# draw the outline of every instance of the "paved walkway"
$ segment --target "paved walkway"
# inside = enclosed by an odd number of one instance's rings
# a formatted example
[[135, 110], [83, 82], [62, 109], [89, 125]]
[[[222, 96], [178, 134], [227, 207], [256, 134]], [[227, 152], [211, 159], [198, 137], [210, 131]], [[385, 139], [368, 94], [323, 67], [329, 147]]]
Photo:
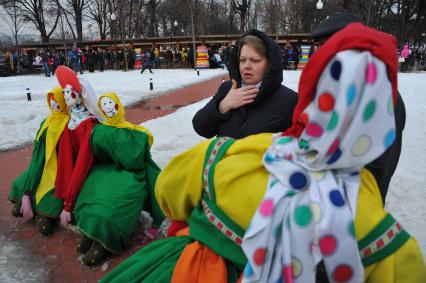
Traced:
[[[0, 153], [0, 233], [4, 234], [10, 239], [24, 242], [34, 254], [42, 257], [45, 263], [50, 266], [50, 282], [96, 282], [115, 266], [141, 247], [135, 240], [131, 249], [120, 256], [111, 256], [108, 260], [108, 271], [102, 271], [100, 266], [93, 268], [87, 268], [81, 265], [77, 260], [78, 255], [76, 251], [77, 235], [67, 229], [59, 228], [51, 237], [44, 237], [38, 234], [33, 223], [23, 223], [23, 220], [12, 217], [10, 213], [12, 206], [6, 199], [12, 182], [29, 164], [32, 152], [32, 145], [24, 148]], [[167, 94], [133, 106], [126, 110], [126, 119], [134, 123], [139, 123], [170, 114], [180, 107], [191, 104], [213, 95], [223, 80], [223, 75], [210, 80], [173, 91]]]

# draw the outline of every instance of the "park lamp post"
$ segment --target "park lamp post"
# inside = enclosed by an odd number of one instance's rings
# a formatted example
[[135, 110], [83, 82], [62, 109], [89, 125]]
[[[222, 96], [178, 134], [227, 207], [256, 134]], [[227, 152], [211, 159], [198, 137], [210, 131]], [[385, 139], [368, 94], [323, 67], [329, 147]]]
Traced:
[[[108, 11], [107, 16], [107, 17], [111, 22], [111, 37], [114, 42], [114, 50], [116, 58], [116, 61], [117, 59], [117, 54], [118, 56], [116, 41], [116, 35], [115, 22], [117, 19], [116, 15], [114, 12], [110, 13]], [[116, 62], [115, 69], [117, 69], [117, 61]]]
[[113, 13], [109, 13], [108, 11], [107, 16], [107, 17], [111, 22], [111, 35], [112, 39], [115, 39], [115, 22], [117, 19], [117, 18], [114, 12]]
[[[122, 42], [124, 59], [124, 63], [125, 65], [123, 71], [127, 71], [128, 69], [128, 62], [126, 52], [126, 45], [124, 31], [124, 25], [122, 21], [120, 21], [120, 37]], [[114, 27], [114, 31], [116, 31], [115, 27], [116, 27], [115, 25], [117, 18], [116, 14], [113, 11], [110, 16], [111, 22], [111, 23]], [[114, 35], [114, 42], [116, 45], [115, 37]], [[123, 10], [119, 10], [119, 12], [121, 11]], [[121, 14], [121, 18], [122, 20], [122, 16]]]
[[176, 19], [173, 24], [174, 27], [173, 32], [174, 37], [175, 36], [175, 32], [177, 27], [178, 27], [178, 23]]
[[323, 2], [320, 0], [319, 0], [316, 5], [316, 7], [318, 10], [322, 10], [323, 8]]
[[196, 48], [195, 35], [194, 18], [195, 8], [195, 4], [193, 0], [190, 0], [190, 10], [191, 24], [192, 42], [192, 46], [193, 60], [194, 68], [196, 71]]
[[322, 20], [322, 10], [324, 5], [322, 1], [320, 0], [318, 0], [317, 4], [316, 2], [316, 7], [319, 12], [319, 22], [323, 21]]

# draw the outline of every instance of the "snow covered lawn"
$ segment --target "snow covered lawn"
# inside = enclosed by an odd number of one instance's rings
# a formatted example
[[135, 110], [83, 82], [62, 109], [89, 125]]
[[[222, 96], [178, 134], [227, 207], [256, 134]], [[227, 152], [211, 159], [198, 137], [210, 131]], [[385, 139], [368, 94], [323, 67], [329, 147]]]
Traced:
[[[2, 111], [0, 111], [0, 151], [20, 146], [26, 143], [32, 142], [41, 122], [49, 113], [45, 98], [48, 91], [58, 84], [55, 76], [51, 77], [45, 77], [41, 75], [35, 75], [8, 77], [0, 77], [0, 98], [2, 102]], [[127, 106], [142, 100], [161, 95], [173, 89], [181, 88], [187, 85], [199, 82], [222, 74], [226, 75], [228, 71], [219, 69], [212, 69], [200, 70], [200, 77], [191, 69], [154, 69], [154, 74], [150, 74], [145, 72], [142, 76], [138, 70], [125, 72], [121, 71], [110, 71], [90, 73], [87, 72], [80, 76], [89, 80], [97, 95], [107, 92], [116, 92], [120, 97], [123, 104]], [[32, 100], [31, 102], [27, 101], [26, 88], [30, 89]], [[154, 86], [154, 90], [150, 92], [149, 87], [151, 77]]]

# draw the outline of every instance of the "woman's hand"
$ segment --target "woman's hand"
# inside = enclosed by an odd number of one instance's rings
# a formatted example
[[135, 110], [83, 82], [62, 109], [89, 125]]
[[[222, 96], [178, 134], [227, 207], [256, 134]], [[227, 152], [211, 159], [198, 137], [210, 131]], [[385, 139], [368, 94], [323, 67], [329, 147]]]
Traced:
[[233, 109], [235, 109], [245, 105], [253, 102], [256, 96], [259, 91], [255, 85], [251, 85], [242, 87], [237, 89], [237, 82], [234, 80], [232, 80], [232, 86], [230, 90], [223, 100], [219, 103], [219, 111], [224, 114]]

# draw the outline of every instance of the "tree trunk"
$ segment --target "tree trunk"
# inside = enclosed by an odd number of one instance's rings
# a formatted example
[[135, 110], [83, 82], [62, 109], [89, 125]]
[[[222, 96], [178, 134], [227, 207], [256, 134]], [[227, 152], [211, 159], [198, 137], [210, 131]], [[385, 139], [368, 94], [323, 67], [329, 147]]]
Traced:
[[39, 29], [42, 43], [48, 43], [49, 41], [49, 36], [47, 34], [46, 30], [42, 27], [39, 26], [38, 29]]
[[192, 0], [191, 1], [190, 13], [191, 19], [192, 37], [193, 59], [194, 69], [196, 69], [196, 51], [195, 34], [195, 29], [194, 24], [195, 26], [194, 20], [195, 4], [194, 6]]
[[21, 72], [20, 55], [18, 40], [18, 36], [19, 35], [15, 34], [15, 45], [16, 49], [17, 63], [16, 69], [17, 73], [20, 73]]
[[76, 23], [77, 39], [78, 41], [82, 41], [83, 37], [82, 24], [82, 11], [80, 10], [76, 10]]
[[245, 29], [246, 22], [246, 18], [247, 10], [242, 10], [240, 14], [240, 32], [243, 33], [244, 33]]

